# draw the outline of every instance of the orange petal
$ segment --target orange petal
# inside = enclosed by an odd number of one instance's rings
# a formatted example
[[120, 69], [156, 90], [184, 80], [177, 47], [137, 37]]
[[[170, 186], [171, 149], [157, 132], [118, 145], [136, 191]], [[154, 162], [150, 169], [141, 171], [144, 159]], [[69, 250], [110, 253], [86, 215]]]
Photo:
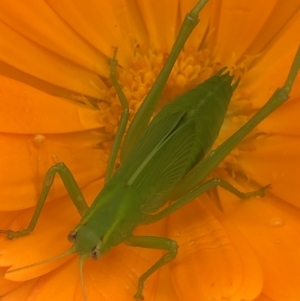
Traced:
[[[132, 59], [132, 50], [129, 41], [132, 41], [128, 37], [128, 32], [124, 32], [123, 24], [120, 24], [116, 16], [114, 9], [110, 3], [105, 1], [91, 1], [87, 4], [79, 0], [75, 1], [64, 1], [60, 3], [56, 1], [47, 1], [51, 7], [56, 13], [59, 16], [85, 40], [91, 45], [97, 49], [108, 58], [111, 58], [113, 54], [113, 47], [117, 47], [119, 49], [118, 54], [118, 59], [121, 63], [123, 65], [127, 66], [128, 62]], [[94, 65], [100, 69], [98, 70], [104, 69], [100, 61], [93, 61]]]
[[218, 20], [213, 29], [215, 38], [214, 45], [217, 51], [217, 59], [225, 65], [230, 65], [240, 59], [246, 50], [255, 39], [272, 13], [272, 10], [276, 4], [276, 0], [272, 0], [267, 2], [263, 1], [254, 1], [244, 0], [240, 1], [232, 0], [221, 2], [215, 1], [216, 8], [219, 13]]
[[[278, 44], [284, 45], [282, 42], [286, 40], [285, 48], [285, 49], [289, 49], [291, 45], [297, 45], [297, 41], [298, 33], [291, 28], [299, 25], [300, 9], [300, 3], [296, 1], [291, 1], [287, 3], [285, 0], [281, 0], [274, 2], [275, 4], [272, 8], [272, 12], [261, 28], [260, 32], [256, 35], [254, 40], [251, 45], [247, 51], [246, 55], [254, 55], [258, 54], [262, 52], [274, 51], [276, 47], [275, 45]], [[286, 35], [290, 35], [291, 31], [294, 33], [291, 37], [293, 38], [290, 41], [286, 39]], [[259, 22], [258, 18], [253, 17], [254, 23]], [[264, 5], [269, 6], [270, 5], [270, 1], [264, 3]], [[258, 13], [259, 18], [261, 17], [259, 11]], [[251, 24], [254, 26], [256, 24]], [[276, 57], [273, 58], [276, 60]]]
[[[300, 103], [300, 93], [298, 98], [290, 99], [285, 103], [277, 110], [267, 117], [264, 121], [259, 124], [258, 129], [260, 132], [267, 133], [270, 135], [276, 135], [291, 136], [296, 138], [297, 140], [300, 135], [300, 125], [299, 121]], [[300, 82], [300, 75], [298, 80], [295, 84], [295, 88]]]
[[73, 29], [66, 25], [66, 24], [49, 6], [46, 2], [42, 1], [33, 0], [29, 6], [22, 2], [17, 6], [8, 1], [3, 0], [0, 5], [0, 19], [7, 24], [17, 32], [25, 36], [30, 40], [63, 57], [74, 62], [76, 64], [95, 72], [99, 72], [103, 75], [103, 71], [107, 69], [107, 59], [105, 56], [98, 52], [89, 44], [76, 34]]
[[272, 299], [267, 297], [266, 295], [262, 294], [258, 297], [254, 299], [256, 300], [253, 301], [278, 301], [278, 299], [276, 299], [276, 300], [272, 298]]
[[174, 42], [174, 38], [176, 34], [177, 25], [178, 9], [178, 0], [161, 0], [158, 6], [156, 1], [139, 1], [138, 3], [143, 20], [144, 18], [145, 25], [148, 31], [151, 43], [154, 47], [160, 49], [168, 51], [170, 50]]
[[[238, 230], [236, 226], [232, 224], [226, 215], [220, 212], [219, 208], [214, 205], [210, 199], [206, 198], [205, 200], [205, 204], [210, 210], [222, 225], [224, 229], [232, 241], [238, 252], [240, 257], [243, 264], [243, 281], [241, 285], [234, 295], [229, 299], [238, 301], [243, 300], [251, 300], [257, 296], [261, 292], [263, 284], [263, 271], [259, 261], [249, 242], [245, 238], [242, 233]], [[228, 202], [228, 199], [222, 197], [222, 202]]]
[[[281, 34], [279, 38], [274, 40], [271, 47], [269, 48], [259, 56], [255, 64], [245, 75], [242, 82], [252, 95], [252, 103], [254, 107], [261, 107], [266, 102], [276, 89], [282, 86], [290, 69], [299, 44], [299, 39], [297, 39], [300, 29], [300, 9], [299, 9], [292, 20]], [[300, 77], [298, 76], [291, 93], [291, 98], [297, 98], [300, 94]]]
[[264, 137], [257, 139], [257, 149], [251, 153], [247, 152], [241, 152], [239, 158], [239, 165], [246, 171], [248, 176], [258, 182], [262, 186], [269, 184], [272, 184], [271, 192], [277, 196], [281, 197], [285, 201], [298, 207], [300, 207], [299, 198], [299, 188], [300, 186], [298, 172], [298, 168], [300, 165], [300, 160], [299, 156], [300, 150], [299, 138], [280, 136], [271, 136], [266, 138]]
[[[5, 268], [0, 268], [0, 296], [2, 296], [8, 293], [13, 290], [17, 289], [21, 284], [22, 283], [19, 283], [8, 280], [4, 278], [6, 276], [4, 275], [7, 269]], [[1, 241], [0, 243], [2, 243], [2, 240], [0, 240]]]
[[300, 270], [300, 262], [299, 258], [300, 244], [300, 237], [299, 233], [300, 229], [300, 211], [288, 205], [267, 196], [263, 198], [255, 198], [237, 203], [234, 210], [226, 214], [230, 219], [239, 229], [247, 239], [256, 253], [264, 272], [264, 282], [263, 293], [270, 298], [276, 300], [280, 300], [291, 301], [300, 299], [300, 291], [298, 277]]
[[172, 272], [171, 264], [167, 264], [166, 266], [160, 268], [157, 272], [158, 276], [153, 289], [150, 295], [149, 300], [150, 301], [164, 301], [168, 300], [173, 301], [180, 301], [180, 300], [177, 294], [171, 278], [170, 276]]
[[[79, 216], [74, 206], [72, 206], [68, 197], [55, 202], [47, 203], [44, 207], [39, 217], [37, 225], [33, 232], [28, 235], [12, 240], [5, 239], [1, 245], [2, 252], [0, 258], [0, 266], [11, 266], [10, 270], [26, 266], [30, 264], [54, 257], [67, 251], [71, 245], [67, 240], [67, 235], [75, 226], [79, 221]], [[69, 256], [49, 263], [6, 274], [4, 278], [16, 281], [22, 281], [34, 278], [49, 272], [57, 267], [70, 258]], [[20, 212], [16, 218], [12, 218], [10, 224], [4, 225], [4, 229], [21, 230], [26, 228], [33, 214], [33, 209]], [[0, 228], [3, 229], [3, 224]], [[21, 251], [22, 256], [19, 255]]]
[[[35, 205], [41, 192], [42, 182], [46, 174], [46, 171], [57, 162], [63, 162], [67, 165], [74, 176], [79, 186], [82, 187], [103, 176], [106, 166], [104, 158], [105, 154], [102, 150], [94, 148], [96, 144], [100, 141], [98, 136], [91, 132], [84, 132], [80, 133], [55, 135], [46, 135], [42, 140], [40, 136], [26, 135], [1, 135], [2, 144], [1, 157], [0, 161], [2, 170], [0, 177], [1, 189], [0, 205], [2, 210], [14, 210], [31, 207]], [[55, 180], [54, 184], [50, 191], [49, 198], [56, 198], [66, 194], [66, 191], [61, 181]]]
[[[177, 257], [172, 265], [174, 285], [180, 300], [194, 300], [196, 295], [198, 300], [221, 300], [225, 298], [229, 300], [240, 300], [240, 289], [242, 289], [243, 298], [250, 296], [255, 297], [259, 292], [261, 285], [261, 271], [254, 257], [246, 243], [242, 238], [234, 237], [234, 233], [227, 233], [228, 227], [224, 229], [222, 225], [206, 208], [199, 202], [195, 202], [181, 209], [176, 213], [170, 216], [170, 227], [172, 230], [170, 237], [177, 241], [179, 245], [179, 252]], [[257, 279], [257, 283], [251, 283], [249, 287], [243, 285], [246, 277]], [[244, 267], [243, 260], [249, 261]], [[248, 249], [241, 258], [240, 252], [244, 252]], [[248, 258], [245, 254], [251, 255]], [[205, 199], [204, 195], [201, 199]], [[241, 242], [243, 243], [236, 247]]]
[[[149, 45], [149, 38], [147, 30], [143, 19], [141, 15], [137, 1], [117, 0], [111, 0], [110, 2], [112, 6], [116, 20], [120, 26], [121, 31], [123, 36], [129, 40], [129, 44], [136, 44], [138, 46], [142, 44], [145, 45]], [[122, 66], [126, 66], [121, 58], [120, 62]], [[132, 55], [132, 49], [129, 54]]]
[[[56, 163], [62, 161], [66, 163], [75, 177], [79, 185], [85, 185], [100, 177], [104, 172], [106, 167], [104, 158], [105, 154], [101, 149], [97, 149], [96, 145], [102, 141], [101, 134], [90, 130], [96, 129], [100, 126], [97, 120], [97, 112], [51, 96], [25, 85], [6, 78], [1, 78], [3, 87], [0, 108], [2, 115], [0, 123], [2, 147], [1, 152], [1, 160], [2, 172], [0, 177], [1, 187], [1, 210], [11, 210], [19, 208], [25, 208], [35, 205], [40, 193], [42, 182], [48, 169]], [[50, 198], [58, 197], [67, 194], [61, 182], [56, 182], [51, 190]], [[23, 132], [27, 135], [19, 135]], [[51, 133], [63, 133], [54, 135]], [[7, 202], [8, 198], [12, 201]]]
[[100, 128], [99, 120], [98, 122], [99, 111], [93, 110], [82, 106], [78, 106], [76, 103], [58, 98], [42, 92], [24, 84], [8, 78], [0, 76], [1, 90], [0, 94], [1, 98], [0, 108], [1, 116], [0, 125], [2, 133], [31, 134], [35, 135], [40, 133], [43, 134], [49, 134], [70, 133], [79, 131], [83, 131]]
[[[212, 21], [214, 10], [214, 8], [212, 2], [214, 1], [209, 1], [201, 11], [199, 15], [199, 22], [191, 34], [191, 35], [187, 41], [186, 45], [192, 45], [197, 50], [202, 41], [210, 25], [210, 24], [214, 24], [214, 21]], [[179, 1], [180, 13], [179, 17], [180, 17], [179, 25], [183, 24], [184, 19], [194, 6], [196, 5], [197, 1], [193, 0], [187, 0], [183, 1]], [[214, 27], [214, 25], [210, 26]]]
[[28, 281], [24, 283], [17, 288], [12, 291], [4, 296], [1, 296], [1, 301], [8, 301], [23, 300], [27, 300], [27, 299], [30, 294], [32, 289], [36, 284], [37, 281], [35, 280], [31, 280], [33, 281]]
[[[80, 66], [52, 52], [33, 42], [12, 29], [4, 23], [0, 22], [0, 47], [1, 45], [0, 59], [4, 62], [28, 74], [60, 87], [97, 98], [101, 97], [99, 90], [104, 89], [105, 86], [99, 76], [95, 73], [91, 72]], [[109, 64], [104, 72], [108, 73], [109, 69]]]

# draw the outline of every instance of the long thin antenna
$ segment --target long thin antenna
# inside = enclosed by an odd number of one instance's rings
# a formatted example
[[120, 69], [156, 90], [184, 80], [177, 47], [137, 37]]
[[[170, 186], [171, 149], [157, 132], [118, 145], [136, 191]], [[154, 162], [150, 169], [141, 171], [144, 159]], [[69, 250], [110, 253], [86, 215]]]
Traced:
[[24, 266], [20, 267], [15, 269], [9, 270], [1, 274], [7, 274], [15, 272], [29, 268], [30, 268], [47, 263], [65, 257], [74, 253], [76, 253], [75, 252], [74, 248], [70, 248], [69, 250], [64, 253], [61, 254], [54, 257], [49, 258], [41, 261], [37, 262]]
[[88, 301], [87, 298], [87, 294], [84, 281], [83, 272], [83, 267], [84, 263], [88, 256], [81, 255], [79, 258], [79, 268], [80, 278], [80, 282], [81, 284], [83, 297], [84, 301]]

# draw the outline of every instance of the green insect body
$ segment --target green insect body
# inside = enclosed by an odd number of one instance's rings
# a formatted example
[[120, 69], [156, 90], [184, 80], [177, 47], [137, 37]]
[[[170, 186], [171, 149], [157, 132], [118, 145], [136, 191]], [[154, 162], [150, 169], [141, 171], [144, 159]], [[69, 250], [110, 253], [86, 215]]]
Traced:
[[[231, 83], [231, 77], [228, 73], [224, 75], [216, 75], [180, 97], [162, 109], [155, 117], [149, 125], [142, 136], [111, 179], [96, 198], [92, 205], [83, 217], [81, 222], [74, 231], [81, 237], [81, 231], [85, 232], [83, 236], [91, 237], [90, 243], [84, 242], [88, 252], [97, 245], [101, 255], [112, 246], [119, 244], [132, 235], [132, 231], [140, 224], [144, 222], [146, 217], [160, 208], [167, 202], [170, 193], [184, 176], [203, 158], [214, 142], [222, 125], [233, 90]], [[84, 248], [80, 238], [76, 243], [76, 251]], [[205, 123], [207, 127], [202, 127], [204, 118], [207, 119]], [[202, 112], [203, 118], [199, 118]]]
[[[267, 103], [239, 130], [216, 149], [210, 152], [212, 146], [217, 137], [225, 117], [230, 100], [238, 82], [232, 83], [233, 77], [221, 70], [215, 75], [178, 98], [164, 108], [149, 122], [174, 63], [186, 40], [198, 21], [198, 13], [209, 0], [201, 0], [187, 16], [170, 55], [159, 76], [135, 117], [125, 138], [121, 152], [121, 164], [112, 176], [116, 158], [128, 120], [128, 104], [115, 76], [117, 62], [114, 57], [111, 61], [111, 79], [119, 97], [123, 108], [120, 124], [108, 165], [105, 186], [95, 199], [92, 205], [88, 206], [74, 178], [64, 163], [59, 163], [49, 169], [43, 184], [42, 192], [33, 217], [28, 227], [22, 231], [0, 230], [10, 239], [29, 234], [34, 229], [56, 173], [60, 175], [73, 202], [82, 218], [77, 227], [69, 233], [68, 240], [74, 244], [68, 251], [54, 258], [30, 265], [30, 267], [75, 253], [79, 253], [80, 263], [80, 270], [84, 299], [88, 299], [85, 291], [83, 277], [83, 262], [88, 258], [97, 259], [112, 247], [122, 243], [132, 246], [166, 250], [165, 254], [139, 278], [135, 299], [143, 300], [143, 288], [145, 280], [158, 269], [176, 257], [178, 247], [176, 242], [167, 238], [151, 236], [136, 236], [132, 234], [134, 229], [141, 224], [153, 223], [176, 211], [202, 193], [217, 186], [223, 187], [241, 198], [246, 198], [257, 195], [263, 196], [266, 187], [247, 193], [242, 193], [221, 179], [204, 180], [211, 172], [242, 139], [259, 123], [282, 104], [287, 99], [300, 65], [300, 51], [299, 49], [284, 87], [277, 90]], [[29, 267], [23, 267], [10, 272]]]

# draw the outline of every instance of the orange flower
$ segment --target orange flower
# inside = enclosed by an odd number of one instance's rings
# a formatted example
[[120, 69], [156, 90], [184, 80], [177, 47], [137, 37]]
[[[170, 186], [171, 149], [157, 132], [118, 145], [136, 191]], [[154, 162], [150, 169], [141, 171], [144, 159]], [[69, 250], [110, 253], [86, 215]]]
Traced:
[[[47, 169], [61, 160], [70, 168], [90, 205], [102, 186], [107, 160], [121, 109], [113, 88], [108, 80], [109, 70], [108, 58], [112, 57], [113, 47], [118, 47], [119, 80], [130, 103], [131, 113], [134, 113], [153, 83], [169, 52], [185, 15], [195, 4], [195, 0], [126, 1], [122, 0], [100, 1], [45, 1], [34, 0], [15, 3], [7, 0], [1, 0], [0, 5], [0, 69], [1, 117], [0, 122], [1, 152], [0, 229], [20, 230], [26, 228], [32, 216]], [[272, 187], [264, 198], [255, 198], [243, 201], [221, 189], [217, 189], [193, 202], [161, 222], [137, 229], [137, 233], [169, 237], [176, 240], [180, 246], [177, 258], [147, 279], [144, 293], [146, 301], [155, 300], [219, 300], [294, 301], [300, 299], [298, 276], [300, 272], [300, 240], [299, 179], [298, 175], [300, 146], [299, 141], [300, 77], [298, 76], [289, 101], [268, 118], [228, 156], [214, 174], [231, 182], [239, 189], [246, 191], [271, 183]], [[243, 124], [270, 96], [275, 89], [283, 84], [299, 42], [300, 20], [300, 4], [296, 1], [211, 0], [200, 15], [201, 19], [174, 68], [162, 97], [161, 106], [186, 90], [210, 76], [222, 66], [228, 66], [232, 72], [243, 77], [233, 99], [217, 145]], [[35, 229], [30, 235], [12, 240], [0, 236], [0, 265], [3, 273], [9, 265], [13, 269], [46, 259], [65, 252], [70, 246], [65, 237], [76, 225], [80, 219], [60, 180], [56, 179]], [[87, 261], [84, 267], [84, 276], [88, 300], [133, 300], [138, 277], [158, 259], [162, 252], [128, 247], [120, 244], [98, 261]], [[0, 281], [1, 300], [82, 300], [77, 255], [4, 275]]]

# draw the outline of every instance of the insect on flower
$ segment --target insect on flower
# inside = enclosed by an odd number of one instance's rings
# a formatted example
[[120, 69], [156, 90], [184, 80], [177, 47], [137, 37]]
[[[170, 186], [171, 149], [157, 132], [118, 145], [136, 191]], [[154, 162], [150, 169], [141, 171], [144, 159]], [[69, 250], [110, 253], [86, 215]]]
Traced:
[[[58, 163], [49, 169], [46, 175], [37, 207], [30, 223], [26, 229], [18, 231], [0, 230], [10, 239], [30, 234], [34, 229], [56, 174], [58, 173], [81, 217], [79, 224], [69, 233], [68, 238], [73, 245], [68, 251], [56, 257], [8, 272], [12, 272], [44, 263], [76, 253], [79, 255], [81, 280], [84, 299], [89, 299], [85, 290], [83, 271], [83, 264], [87, 258], [98, 259], [113, 247], [121, 243], [136, 247], [165, 250], [165, 254], [138, 279], [137, 290], [134, 296], [137, 300], [143, 300], [144, 281], [161, 267], [176, 258], [178, 247], [176, 241], [165, 237], [149, 236], [137, 236], [132, 233], [138, 225], [153, 223], [169, 215], [182, 207], [204, 192], [219, 186], [243, 199], [255, 196], [263, 196], [267, 186], [247, 193], [240, 192], [228, 182], [218, 178], [205, 181], [207, 177], [242, 139], [258, 124], [287, 100], [300, 66], [300, 49], [297, 53], [286, 82], [246, 124], [213, 151], [211, 149], [218, 135], [224, 120], [231, 97], [239, 82], [224, 68], [207, 80], [179, 97], [165, 107], [149, 122], [174, 64], [186, 41], [198, 22], [198, 14], [209, 0], [200, 0], [190, 12], [182, 25], [172, 50], [160, 74], [135, 116], [126, 134], [125, 131], [129, 116], [128, 102], [120, 86], [116, 75], [117, 63], [117, 50], [110, 61], [111, 71], [111, 80], [119, 98], [123, 109], [119, 126], [109, 160], [106, 173], [106, 184], [89, 208], [71, 172], [63, 162]], [[120, 148], [121, 165], [113, 172]]]

